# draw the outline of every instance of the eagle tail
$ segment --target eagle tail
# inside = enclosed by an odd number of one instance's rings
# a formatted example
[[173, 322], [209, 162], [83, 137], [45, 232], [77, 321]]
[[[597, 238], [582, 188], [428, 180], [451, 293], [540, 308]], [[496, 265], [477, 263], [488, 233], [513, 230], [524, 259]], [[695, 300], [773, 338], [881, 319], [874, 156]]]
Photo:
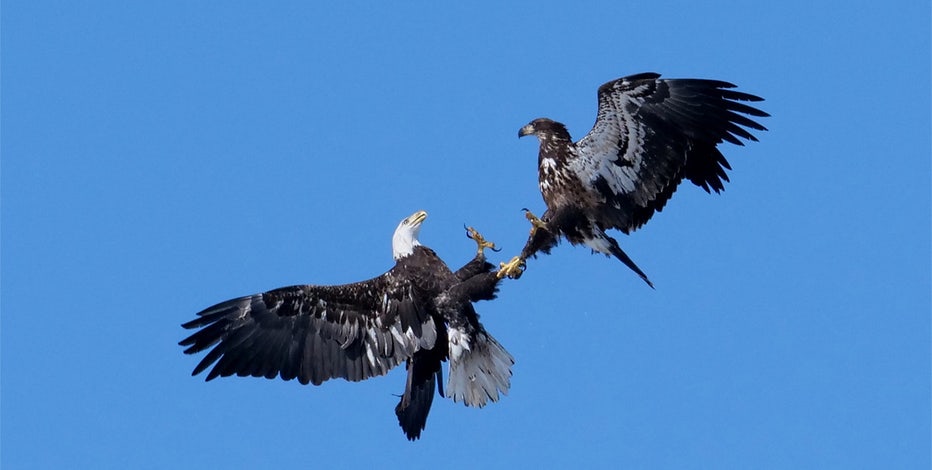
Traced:
[[417, 355], [406, 363], [408, 374], [404, 393], [395, 409], [399, 424], [408, 439], [412, 441], [417, 440], [424, 429], [434, 396], [435, 390], [435, 384], [439, 384], [442, 380], [442, 372], [440, 360], [432, 355]]
[[653, 289], [654, 289], [654, 286], [647, 276], [633, 261], [620, 247], [616, 240], [604, 234], [605, 239], [609, 242], [609, 247], [610, 253], [618, 259], [633, 271]]
[[511, 367], [514, 363], [513, 357], [490, 335], [484, 329], [480, 329], [472, 335], [451, 334], [451, 340], [456, 342], [457, 346], [451, 348], [447, 396], [456, 402], [463, 401], [466, 406], [483, 407], [490, 401], [499, 401], [500, 395], [506, 395], [510, 387]]

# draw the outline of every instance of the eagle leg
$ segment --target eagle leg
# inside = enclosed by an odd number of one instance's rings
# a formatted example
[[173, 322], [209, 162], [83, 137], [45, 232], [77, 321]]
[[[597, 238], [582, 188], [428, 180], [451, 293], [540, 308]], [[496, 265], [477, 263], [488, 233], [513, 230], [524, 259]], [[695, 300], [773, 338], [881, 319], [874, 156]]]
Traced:
[[519, 256], [515, 256], [507, 263], [501, 262], [499, 270], [496, 276], [500, 279], [504, 277], [508, 277], [512, 279], [519, 279], [526, 268], [526, 261]]
[[[527, 246], [520, 256], [516, 256], [506, 263], [502, 262], [497, 275], [499, 279], [506, 277], [513, 279], [519, 279], [526, 268], [526, 258], [531, 255], [527, 251]], [[528, 208], [523, 208], [525, 216], [531, 225], [529, 245], [539, 230], [543, 230], [549, 233], [549, 228], [546, 222], [536, 216]]]
[[523, 210], [527, 219], [532, 225], [531, 232], [531, 236], [535, 235], [536, 230], [541, 229], [547, 230], [548, 228], [546, 223], [535, 215], [528, 209], [524, 208]]
[[484, 239], [482, 235], [472, 227], [463, 226], [465, 227], [467, 233], [467, 237], [473, 240], [477, 243], [477, 254], [482, 256], [484, 249], [488, 248], [496, 252], [501, 251], [496, 246], [494, 242], [490, 242]]

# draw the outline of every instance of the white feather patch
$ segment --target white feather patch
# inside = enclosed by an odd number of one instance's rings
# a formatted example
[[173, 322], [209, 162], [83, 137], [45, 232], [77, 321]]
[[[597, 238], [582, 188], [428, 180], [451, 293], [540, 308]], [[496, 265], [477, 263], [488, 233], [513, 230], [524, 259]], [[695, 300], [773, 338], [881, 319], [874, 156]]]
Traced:
[[[510, 389], [511, 366], [515, 363], [513, 357], [492, 337], [485, 332], [480, 332], [474, 337], [470, 348], [461, 348], [455, 358], [451, 347], [449, 374], [446, 390], [447, 396], [457, 402], [462, 401], [468, 406], [482, 407], [490, 401], [496, 401]], [[462, 335], [461, 331], [451, 330], [451, 335]]]
[[459, 360], [463, 353], [470, 350], [470, 343], [469, 338], [466, 332], [459, 328], [451, 328], [448, 332], [449, 352], [450, 360], [453, 361]]
[[602, 236], [598, 236], [594, 238], [586, 238], [584, 241], [585, 245], [589, 247], [593, 250], [597, 252], [609, 255], [611, 254], [610, 243], [606, 237]]

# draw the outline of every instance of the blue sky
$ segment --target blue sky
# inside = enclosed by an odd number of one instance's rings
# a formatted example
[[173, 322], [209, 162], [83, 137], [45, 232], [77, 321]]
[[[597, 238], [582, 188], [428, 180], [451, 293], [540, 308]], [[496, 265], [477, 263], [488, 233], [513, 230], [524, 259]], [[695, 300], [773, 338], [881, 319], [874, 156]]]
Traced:
[[[896, 8], [859, 0], [839, 7], [818, 2], [540, 2], [309, 6], [299, 2], [263, 6], [249, 2], [5, 2], [2, 6], [2, 458], [2, 468], [434, 467], [438, 465], [524, 468], [594, 464], [633, 468], [929, 468], [930, 458], [930, 3], [904, 2]], [[518, 128], [537, 116], [558, 119], [580, 138], [594, 122], [596, 87], [616, 77], [646, 71], [730, 81], [768, 100], [760, 106], [771, 114], [759, 144], [723, 148], [734, 169], [725, 194], [713, 197], [687, 184], [644, 229], [618, 240], [658, 287], [653, 291], [619, 263], [567, 245], [531, 262], [523, 279], [505, 282], [498, 300], [477, 305], [486, 326], [516, 358], [510, 396], [479, 411], [437, 399], [422, 440], [407, 443], [392, 413], [405, 379], [401, 370], [363, 383], [329, 382], [317, 387], [248, 377], [205, 381], [189, 375], [199, 358], [182, 355], [180, 324], [216, 301], [297, 283], [335, 284], [366, 279], [391, 268], [390, 236], [399, 219], [421, 208], [431, 212], [420, 236], [453, 266], [469, 259], [474, 248], [461, 229], [468, 222], [505, 249], [492, 260], [506, 260], [519, 251], [529, 229], [520, 208], [544, 209], [536, 184], [536, 142], [516, 137]]]

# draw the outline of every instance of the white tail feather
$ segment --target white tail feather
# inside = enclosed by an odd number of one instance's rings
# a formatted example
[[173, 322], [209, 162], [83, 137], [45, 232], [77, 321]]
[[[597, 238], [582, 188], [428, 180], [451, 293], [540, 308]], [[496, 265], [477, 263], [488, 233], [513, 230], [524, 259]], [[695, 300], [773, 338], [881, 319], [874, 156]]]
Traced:
[[[464, 341], [466, 335], [454, 328], [450, 334], [451, 344], [449, 375], [446, 391], [447, 396], [457, 402], [462, 401], [468, 406], [483, 407], [490, 401], [499, 401], [500, 395], [506, 395], [510, 387], [511, 367], [514, 363], [513, 357], [490, 335], [483, 331], [478, 332], [472, 342]], [[452, 344], [455, 336], [458, 344]]]

